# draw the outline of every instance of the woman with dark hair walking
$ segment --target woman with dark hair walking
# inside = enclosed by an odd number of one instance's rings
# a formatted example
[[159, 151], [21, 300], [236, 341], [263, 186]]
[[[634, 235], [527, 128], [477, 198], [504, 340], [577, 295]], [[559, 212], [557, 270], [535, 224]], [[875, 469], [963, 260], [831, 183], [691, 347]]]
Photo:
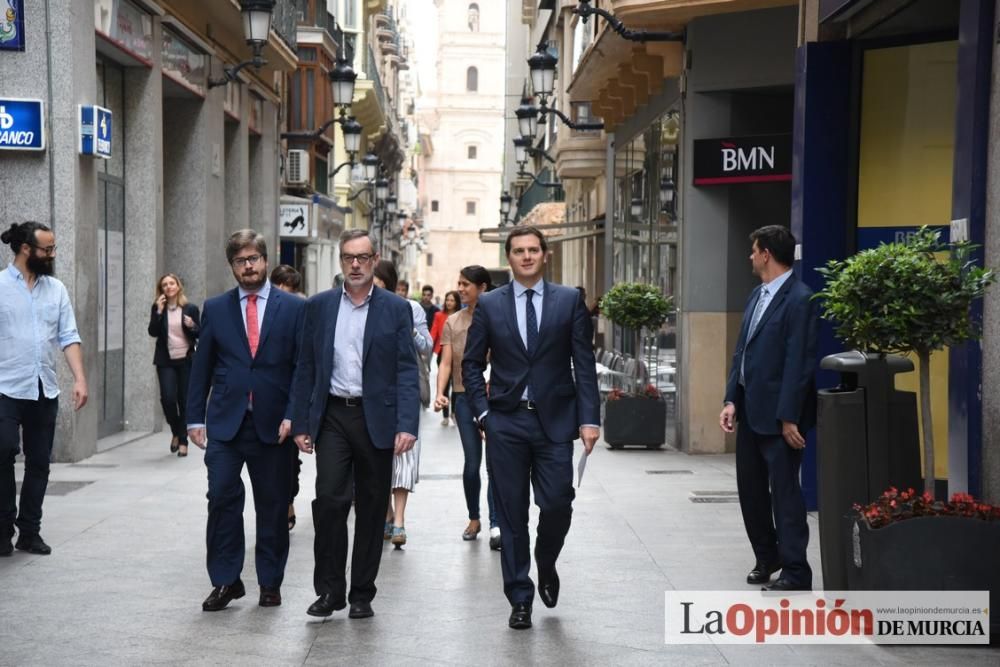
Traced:
[[154, 361], [157, 371], [162, 409], [172, 434], [170, 452], [184, 458], [188, 452], [185, 412], [189, 376], [199, 330], [199, 309], [187, 301], [181, 279], [176, 274], [166, 273], [157, 282], [155, 300], [152, 306], [148, 328], [148, 334], [156, 339]]
[[[483, 267], [475, 264], [461, 269], [458, 282], [458, 291], [462, 304], [467, 307], [447, 317], [441, 337], [442, 360], [437, 378], [437, 397], [434, 403], [435, 410], [442, 410], [451, 403], [458, 428], [465, 458], [463, 482], [469, 518], [469, 523], [461, 535], [464, 541], [476, 540], [481, 529], [480, 512], [480, 497], [481, 485], [480, 468], [483, 457], [483, 440], [475, 420], [470, 403], [466, 400], [462, 378], [462, 364], [467, 334], [480, 295], [492, 288], [490, 273]], [[490, 479], [490, 466], [487, 458], [487, 495], [490, 529], [490, 549], [500, 550], [500, 536]], [[449, 380], [452, 384], [452, 397], [450, 402], [446, 392]]]
[[[420, 438], [409, 451], [394, 456], [391, 489], [391, 497], [385, 518], [384, 539], [390, 540], [397, 549], [406, 544], [407, 538], [405, 527], [405, 510], [409, 493], [413, 492], [419, 480], [419, 468]], [[417, 360], [423, 374], [426, 369], [425, 356], [431, 352], [433, 345], [426, 321], [426, 314], [423, 308], [418, 302], [406, 299], [412, 310], [414, 327], [412, 333]], [[394, 264], [387, 260], [380, 260], [374, 267], [374, 285], [395, 293], [398, 284], [398, 275]]]
[[[433, 353], [437, 355], [437, 364], [440, 369], [442, 361], [442, 353], [441, 338], [445, 323], [449, 316], [461, 310], [461, 298], [458, 292], [453, 290], [446, 293], [442, 305], [442, 309], [435, 313], [434, 320], [430, 332], [434, 345]], [[442, 409], [443, 418], [440, 425], [449, 426], [449, 408], [446, 404]], [[451, 388], [450, 379], [445, 389], [445, 396], [450, 398]]]

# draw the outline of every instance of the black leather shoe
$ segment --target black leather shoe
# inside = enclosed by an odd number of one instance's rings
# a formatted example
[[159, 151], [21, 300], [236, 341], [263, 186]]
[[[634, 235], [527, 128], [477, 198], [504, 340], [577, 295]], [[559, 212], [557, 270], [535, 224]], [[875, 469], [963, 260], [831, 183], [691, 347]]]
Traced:
[[42, 539], [38, 533], [30, 534], [21, 533], [16, 541], [15, 546], [18, 550], [26, 551], [33, 554], [43, 555], [47, 555], [51, 554], [51, 549]]
[[346, 606], [346, 601], [342, 598], [336, 599], [332, 593], [324, 593], [307, 610], [308, 615], [320, 617], [328, 617], [335, 611], [343, 610]]
[[549, 608], [553, 608], [557, 605], [560, 588], [560, 580], [556, 570], [553, 566], [549, 572], [539, 570], [538, 575], [538, 593], [544, 605]]
[[532, 607], [531, 603], [522, 602], [513, 604], [508, 624], [511, 629], [528, 629], [532, 627], [531, 615], [532, 611]]
[[746, 578], [747, 583], [756, 585], [768, 583], [773, 573], [781, 569], [780, 564], [772, 564], [772, 565], [757, 563], [754, 567], [748, 574]]
[[491, 536], [489, 540], [489, 546], [491, 550], [496, 551], [500, 551], [502, 547], [501, 536]]
[[766, 585], [760, 589], [764, 592], [775, 592], [798, 591], [810, 591], [812, 586], [794, 583], [782, 578], [779, 578], [773, 583]]
[[369, 601], [357, 601], [351, 603], [351, 604], [348, 616], [352, 619], [359, 619], [368, 618], [374, 616], [374, 612]]
[[204, 611], [214, 612], [222, 610], [232, 601], [244, 597], [245, 593], [245, 588], [243, 582], [239, 578], [232, 585], [216, 586], [203, 603], [202, 607]]
[[8, 557], [12, 555], [14, 547], [10, 537], [6, 538], [0, 539], [0, 557]]
[[260, 586], [259, 606], [264, 607], [275, 607], [281, 605], [281, 598], [280, 587]]

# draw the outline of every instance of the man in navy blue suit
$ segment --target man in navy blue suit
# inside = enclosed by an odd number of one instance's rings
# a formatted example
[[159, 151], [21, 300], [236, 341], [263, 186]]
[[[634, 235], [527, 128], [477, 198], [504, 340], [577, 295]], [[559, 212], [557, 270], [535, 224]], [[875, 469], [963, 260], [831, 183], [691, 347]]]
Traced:
[[[539, 513], [535, 554], [539, 595], [546, 607], [554, 607], [558, 600], [560, 581], [555, 566], [571, 522], [573, 490], [573, 440], [581, 438], [588, 456], [599, 436], [600, 410], [590, 315], [577, 289], [543, 281], [548, 249], [544, 235], [535, 227], [514, 227], [504, 245], [515, 281], [481, 296], [468, 331], [462, 369], [466, 394], [485, 434], [501, 533], [501, 561], [505, 593], [513, 608], [507, 624], [514, 629], [530, 628], [535, 587], [529, 575], [531, 562], [528, 524], [530, 479]], [[489, 392], [483, 374], [488, 360], [491, 365]]]
[[[373, 285], [374, 269], [380, 258], [366, 230], [345, 231], [340, 237], [340, 258], [345, 278], [344, 286], [317, 294], [307, 302], [300, 354], [294, 380], [293, 432], [297, 446], [303, 453], [316, 453], [317, 479], [313, 515], [315, 531], [314, 556], [314, 588], [319, 597], [307, 610], [308, 615], [326, 617], [350, 604], [349, 617], [355, 619], [373, 617], [371, 602], [376, 594], [375, 582], [381, 558], [384, 520], [390, 495], [393, 455], [412, 449], [418, 432], [420, 402], [418, 362], [414, 348], [412, 310], [407, 300]], [[348, 549], [347, 522], [353, 494], [355, 499], [355, 528], [349, 592], [345, 575]]]
[[273, 288], [268, 281], [266, 240], [251, 229], [236, 232], [227, 241], [226, 256], [239, 287], [205, 301], [201, 323], [201, 333], [190, 376], [187, 411], [189, 439], [205, 451], [208, 480], [207, 566], [214, 589], [202, 605], [205, 611], [219, 611], [246, 593], [241, 577], [245, 550], [243, 512], [246, 492], [240, 475], [246, 463], [252, 485], [256, 515], [256, 568], [260, 591], [259, 605], [269, 607], [281, 605], [280, 589], [289, 548], [287, 510], [291, 476], [290, 443], [284, 443], [291, 430], [291, 403], [290, 392], [304, 310], [304, 300]]
[[[811, 590], [812, 574], [806, 555], [809, 534], [799, 474], [806, 433], [815, 424], [816, 394], [814, 377], [816, 362], [818, 319], [812, 291], [792, 273], [796, 240], [787, 228], [770, 224], [751, 233], [752, 249], [750, 257], [753, 272], [763, 283], [754, 289], [747, 303], [739, 337], [727, 383], [724, 407], [720, 415], [720, 426], [727, 434], [737, 430], [737, 485], [744, 524], [757, 561], [746, 578], [749, 584], [766, 584], [763, 591]], [[772, 574], [780, 569], [782, 573], [774, 583], [768, 584]]]

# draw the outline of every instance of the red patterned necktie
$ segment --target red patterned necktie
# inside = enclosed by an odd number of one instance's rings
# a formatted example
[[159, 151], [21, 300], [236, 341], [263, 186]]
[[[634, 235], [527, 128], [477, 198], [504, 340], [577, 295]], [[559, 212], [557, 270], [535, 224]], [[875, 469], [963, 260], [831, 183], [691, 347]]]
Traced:
[[257, 309], [257, 300], [258, 296], [254, 293], [247, 296], [246, 317], [246, 324], [247, 334], [251, 356], [255, 357], [259, 342], [259, 333]]

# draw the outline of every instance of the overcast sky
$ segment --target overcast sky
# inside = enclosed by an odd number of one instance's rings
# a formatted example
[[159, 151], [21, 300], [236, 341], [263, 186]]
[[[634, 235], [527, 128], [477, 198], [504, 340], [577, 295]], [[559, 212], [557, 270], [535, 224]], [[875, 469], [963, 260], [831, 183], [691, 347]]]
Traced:
[[414, 43], [416, 66], [422, 93], [426, 94], [434, 90], [436, 83], [435, 65], [437, 54], [437, 31], [436, 8], [433, 0], [405, 0], [407, 7], [407, 15]]

